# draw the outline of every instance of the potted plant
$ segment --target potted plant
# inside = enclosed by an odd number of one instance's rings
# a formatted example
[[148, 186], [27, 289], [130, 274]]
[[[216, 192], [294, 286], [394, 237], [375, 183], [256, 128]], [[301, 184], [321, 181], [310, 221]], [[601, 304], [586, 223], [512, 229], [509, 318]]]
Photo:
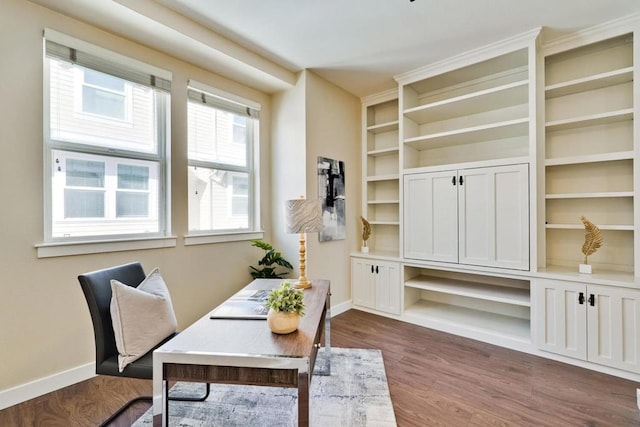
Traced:
[[272, 332], [279, 334], [287, 334], [296, 330], [298, 326], [300, 318], [305, 315], [305, 307], [303, 299], [304, 295], [302, 290], [293, 287], [291, 283], [287, 281], [283, 281], [278, 288], [272, 289], [268, 295], [265, 305], [269, 308], [267, 316], [267, 323]]
[[272, 245], [261, 240], [252, 240], [251, 242], [252, 246], [257, 247], [264, 250], [265, 252], [264, 256], [258, 261], [258, 265], [264, 267], [260, 268], [250, 267], [252, 271], [250, 273], [253, 279], [262, 278], [282, 278], [290, 272], [288, 271], [283, 271], [279, 272], [275, 270], [280, 266], [288, 270], [292, 270], [293, 266], [288, 261], [282, 257], [281, 253], [275, 250]]

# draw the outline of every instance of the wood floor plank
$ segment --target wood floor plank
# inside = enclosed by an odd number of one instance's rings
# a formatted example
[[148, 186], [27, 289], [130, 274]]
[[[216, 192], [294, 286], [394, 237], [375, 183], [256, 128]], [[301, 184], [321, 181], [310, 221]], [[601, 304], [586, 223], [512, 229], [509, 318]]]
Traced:
[[[576, 426], [640, 426], [640, 412], [636, 405], [636, 383], [627, 380], [534, 356], [355, 310], [351, 310], [332, 319], [332, 346], [340, 347], [381, 349], [384, 358], [390, 393], [399, 426], [435, 426], [450, 427], [473, 426], [530, 426], [553, 427]], [[0, 427], [84, 427], [97, 425], [132, 397], [151, 394], [151, 381], [110, 378], [100, 376], [0, 411]], [[140, 403], [116, 421], [114, 427], [130, 426], [149, 406]]]

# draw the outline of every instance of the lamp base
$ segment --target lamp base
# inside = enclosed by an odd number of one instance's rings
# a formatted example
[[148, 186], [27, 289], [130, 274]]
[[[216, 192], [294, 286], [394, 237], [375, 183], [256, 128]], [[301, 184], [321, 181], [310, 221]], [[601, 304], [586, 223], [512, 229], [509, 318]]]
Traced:
[[299, 289], [308, 289], [312, 287], [312, 283], [307, 280], [306, 277], [301, 277], [298, 281], [293, 284], [293, 287]]

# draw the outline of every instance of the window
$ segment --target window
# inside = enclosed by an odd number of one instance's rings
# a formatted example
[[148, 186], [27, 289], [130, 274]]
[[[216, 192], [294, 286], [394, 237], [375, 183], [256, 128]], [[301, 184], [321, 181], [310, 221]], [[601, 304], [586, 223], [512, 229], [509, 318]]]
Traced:
[[253, 232], [257, 229], [259, 223], [256, 196], [257, 192], [254, 162], [254, 152], [257, 147], [258, 111], [259, 107], [248, 101], [243, 102], [216, 94], [215, 90], [205, 91], [190, 87], [188, 109], [188, 145], [189, 165], [188, 169], [189, 213], [189, 231], [199, 233]]
[[102, 49], [79, 42], [85, 49], [72, 48], [47, 39], [45, 65], [45, 141], [46, 189], [47, 199], [45, 217], [46, 242], [69, 242], [91, 240], [115, 240], [124, 238], [150, 236], [159, 237], [168, 235], [166, 179], [169, 167], [166, 157], [170, 75], [113, 53], [105, 54]]
[[94, 70], [78, 67], [74, 77], [76, 89], [76, 97], [74, 101], [78, 113], [90, 115], [97, 119], [105, 119], [116, 120], [131, 123], [132, 109], [133, 105], [132, 100], [132, 85], [125, 80]]

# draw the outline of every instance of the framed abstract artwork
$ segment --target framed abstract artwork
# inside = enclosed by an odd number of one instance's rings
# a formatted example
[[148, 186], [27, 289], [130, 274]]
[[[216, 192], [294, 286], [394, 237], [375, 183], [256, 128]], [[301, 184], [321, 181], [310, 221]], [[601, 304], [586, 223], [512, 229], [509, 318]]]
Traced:
[[343, 240], [346, 236], [345, 193], [345, 173], [344, 162], [341, 161], [319, 156], [317, 164], [318, 182], [318, 192], [319, 198], [322, 202], [322, 229], [319, 234], [319, 241]]

